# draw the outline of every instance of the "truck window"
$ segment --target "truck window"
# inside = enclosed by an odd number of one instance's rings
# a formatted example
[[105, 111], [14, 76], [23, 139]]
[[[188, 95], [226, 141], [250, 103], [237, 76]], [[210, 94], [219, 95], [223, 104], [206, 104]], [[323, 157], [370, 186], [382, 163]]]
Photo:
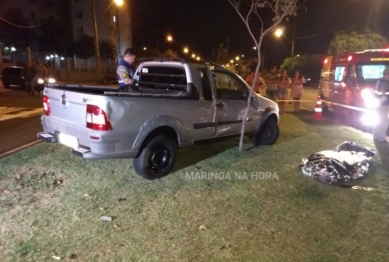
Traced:
[[204, 68], [202, 68], [198, 70], [200, 70], [201, 82], [202, 82], [203, 96], [205, 100], [212, 100], [212, 93], [210, 83], [207, 72], [206, 71]]
[[157, 89], [173, 90], [186, 91], [187, 89], [187, 81], [185, 71], [183, 67], [161, 66], [148, 66], [142, 68], [138, 75], [138, 79], [137, 84], [142, 87]]
[[344, 72], [345, 70], [345, 66], [337, 66], [335, 69], [334, 80], [337, 81], [342, 81], [343, 79]]
[[222, 97], [222, 93], [226, 92], [230, 94], [235, 92], [236, 96], [235, 94], [236, 99], [241, 99], [240, 93], [243, 97], [243, 92], [248, 90], [244, 83], [240, 81], [239, 81], [238, 77], [234, 75], [231, 73], [220, 71], [213, 71], [214, 79], [216, 87], [217, 95], [218, 97]]
[[382, 74], [385, 68], [389, 67], [389, 63], [376, 63], [374, 64], [359, 64], [358, 67], [358, 76], [359, 80], [378, 80], [378, 79], [383, 77], [383, 75]]

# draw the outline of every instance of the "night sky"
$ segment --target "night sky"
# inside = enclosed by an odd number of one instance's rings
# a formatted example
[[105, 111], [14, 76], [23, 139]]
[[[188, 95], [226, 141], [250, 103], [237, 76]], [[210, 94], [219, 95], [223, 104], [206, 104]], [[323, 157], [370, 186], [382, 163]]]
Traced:
[[[232, 53], [237, 54], [243, 54], [247, 57], [254, 57], [253, 42], [240, 18], [227, 0], [132, 0], [132, 20], [134, 44], [140, 46], [156, 47], [156, 41], [157, 35], [160, 49], [171, 47], [176, 50], [181, 50], [184, 45], [188, 46], [191, 51], [196, 51], [203, 57], [209, 59], [212, 55], [212, 49], [229, 39]], [[295, 54], [322, 54], [326, 53], [334, 31], [350, 28], [363, 28], [368, 27], [384, 35], [389, 39], [389, 0], [307, 0], [305, 6], [307, 10], [300, 9], [297, 13], [296, 28], [296, 39]], [[284, 58], [290, 56], [291, 44], [287, 38], [292, 39], [293, 25], [294, 16], [289, 21], [285, 20], [282, 24], [285, 28], [286, 38], [279, 39], [272, 35], [268, 35], [265, 39], [264, 46], [266, 57], [265, 64], [282, 64]], [[167, 34], [172, 34], [175, 43], [164, 42]]]

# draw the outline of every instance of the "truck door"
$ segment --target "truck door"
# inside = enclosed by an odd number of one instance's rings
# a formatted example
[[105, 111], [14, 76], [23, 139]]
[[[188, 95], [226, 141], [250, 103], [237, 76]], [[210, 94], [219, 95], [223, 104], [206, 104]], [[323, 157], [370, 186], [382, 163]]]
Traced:
[[[333, 83], [332, 87], [333, 93], [331, 98], [332, 102], [338, 103], [339, 104], [343, 104], [344, 102], [342, 96], [342, 85], [344, 85], [343, 81], [346, 68], [346, 64], [337, 64], [334, 69]], [[339, 110], [343, 108], [339, 106], [334, 106], [334, 109]]]
[[[217, 123], [216, 128], [216, 136], [220, 137], [239, 134], [241, 130], [242, 122], [247, 106], [247, 97], [249, 90], [242, 79], [241, 79], [231, 72], [219, 70], [216, 70], [212, 72], [213, 74], [214, 87], [216, 87], [215, 114]], [[250, 110], [256, 112], [258, 105], [255, 95]], [[249, 112], [249, 116], [250, 116], [255, 114]]]

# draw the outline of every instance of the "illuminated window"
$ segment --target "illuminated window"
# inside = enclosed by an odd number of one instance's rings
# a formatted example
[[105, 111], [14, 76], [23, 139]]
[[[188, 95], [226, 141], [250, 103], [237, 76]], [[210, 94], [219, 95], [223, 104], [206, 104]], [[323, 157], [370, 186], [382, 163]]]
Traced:
[[340, 66], [336, 67], [334, 76], [334, 80], [337, 81], [342, 81], [343, 79], [343, 75], [345, 70], [345, 66]]
[[113, 22], [116, 23], [116, 16], [113, 16]]

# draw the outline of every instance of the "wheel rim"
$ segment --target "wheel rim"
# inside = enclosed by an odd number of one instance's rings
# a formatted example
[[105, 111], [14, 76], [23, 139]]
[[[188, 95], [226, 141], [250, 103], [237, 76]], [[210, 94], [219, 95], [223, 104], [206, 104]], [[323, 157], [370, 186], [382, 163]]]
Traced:
[[271, 136], [272, 138], [274, 132], [273, 131], [271, 127], [267, 126], [263, 131], [262, 133], [261, 131], [261, 136], [260, 136], [262, 141], [265, 141], [271, 139]]
[[170, 162], [171, 156], [170, 152], [167, 148], [162, 146], [159, 146], [152, 149], [149, 159], [149, 166], [152, 170], [157, 171], [159, 171], [167, 167]]

